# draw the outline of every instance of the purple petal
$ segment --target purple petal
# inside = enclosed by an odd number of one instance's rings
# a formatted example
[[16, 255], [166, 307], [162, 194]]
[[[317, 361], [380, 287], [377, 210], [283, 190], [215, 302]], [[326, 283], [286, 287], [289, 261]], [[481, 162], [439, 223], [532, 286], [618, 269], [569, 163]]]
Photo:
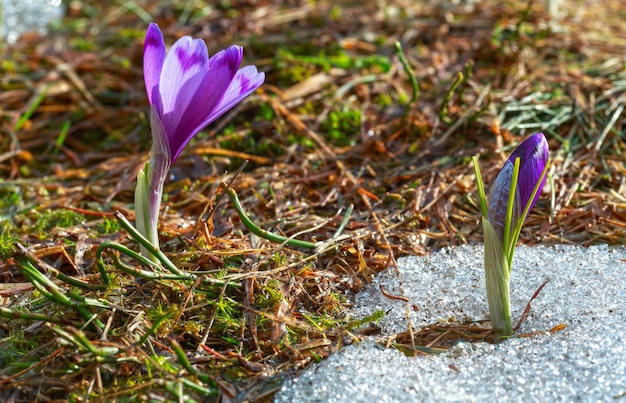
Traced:
[[[504, 238], [504, 232], [508, 201], [510, 190], [511, 179], [514, 171], [514, 165], [511, 161], [507, 160], [505, 164], [497, 176], [491, 188], [489, 199], [488, 214], [487, 218], [495, 231], [500, 236], [501, 242]], [[517, 188], [514, 201], [512, 223], [514, 224], [521, 214], [520, 207], [520, 197], [519, 188]]]
[[[521, 143], [508, 159], [513, 164], [516, 158], [520, 157], [520, 168], [517, 188], [519, 189], [520, 197], [521, 209], [524, 209], [536, 185], [539, 180], [548, 160], [548, 145], [546, 140], [544, 134], [540, 132], [531, 136]], [[541, 183], [538, 191], [531, 203], [529, 211], [534, 205], [539, 197], [545, 181], [545, 176]]]
[[217, 108], [214, 113], [214, 120], [229, 110], [263, 84], [265, 76], [263, 72], [259, 73], [255, 66], [246, 66], [238, 71]]
[[153, 105], [153, 93], [158, 85], [160, 80], [161, 73], [166, 53], [165, 45], [163, 36], [158, 26], [154, 23], [149, 24], [145, 39], [143, 65], [144, 73], [144, 79], [147, 93], [150, 104]]
[[[242, 48], [233, 46], [223, 51], [220, 51], [209, 60], [209, 66], [205, 73], [202, 81], [197, 85], [192, 86], [184, 85], [178, 95], [176, 111], [177, 119], [171, 119], [172, 126], [166, 125], [169, 136], [173, 160], [175, 160], [186, 145], [197, 133], [217, 118], [215, 110], [236, 73], [242, 58]], [[166, 115], [168, 121], [170, 116]]]
[[209, 62], [206, 44], [200, 39], [193, 40], [188, 35], [179, 39], [172, 47], [167, 54], [164, 61], [159, 82], [159, 91], [161, 95], [162, 111], [165, 115], [175, 113], [163, 121], [169, 134], [170, 123], [177, 124], [181, 119], [184, 111], [187, 107], [192, 95], [188, 91], [195, 91], [208, 73]]

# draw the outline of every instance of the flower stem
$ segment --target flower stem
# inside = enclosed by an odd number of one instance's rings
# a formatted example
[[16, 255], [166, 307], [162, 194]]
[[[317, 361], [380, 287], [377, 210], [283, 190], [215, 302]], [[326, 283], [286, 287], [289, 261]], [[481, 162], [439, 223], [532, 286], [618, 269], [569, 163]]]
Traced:
[[451, 86], [446, 93], [440, 109], [439, 116], [442, 121], [448, 124], [452, 121], [451, 120], [448, 115], [449, 111], [448, 105], [454, 94], [458, 86], [466, 80], [462, 72], [458, 72], [456, 77]]
[[85, 324], [78, 321], [74, 321], [61, 317], [57, 317], [49, 316], [42, 314], [33, 313], [29, 311], [23, 310], [19, 310], [11, 308], [0, 306], [0, 316], [9, 319], [20, 319], [32, 321], [39, 321], [72, 326], [76, 328], [80, 328]]
[[99, 308], [106, 307], [106, 303], [104, 304], [92, 299], [83, 298], [66, 291], [49, 279], [35, 267], [25, 254], [25, 248], [19, 244], [20, 249], [15, 257], [18, 263], [17, 267], [21, 274], [46, 298], [52, 302], [72, 309], [87, 322], [93, 321], [98, 331], [104, 328], [104, 324], [93, 315], [88, 309], [88, 307], [97, 307]]
[[[162, 266], [174, 274], [186, 277], [189, 277], [179, 270], [159, 248], [144, 237], [125, 217], [121, 212], [117, 211], [116, 210], [115, 215], [121, 226], [128, 232], [130, 237], [142, 247], [142, 250], [146, 250], [150, 260], [155, 263], [161, 263]], [[142, 259], [139, 255], [132, 253], [132, 251], [126, 251], [125, 253], [144, 264], [149, 265], [146, 259]], [[111, 247], [110, 243], [108, 246]]]
[[279, 243], [283, 243], [290, 246], [300, 247], [308, 249], [315, 249], [318, 244], [310, 242], [289, 238], [269, 232], [259, 227], [248, 217], [239, 200], [237, 193], [232, 188], [228, 187], [226, 191], [238, 214], [243, 224], [253, 233], [258, 236], [271, 241]]
[[413, 91], [411, 99], [408, 105], [413, 105], [416, 101], [419, 95], [419, 85], [417, 79], [406, 58], [403, 51], [401, 43], [398, 41], [395, 41], [396, 53], [405, 71], [408, 75], [410, 79]]

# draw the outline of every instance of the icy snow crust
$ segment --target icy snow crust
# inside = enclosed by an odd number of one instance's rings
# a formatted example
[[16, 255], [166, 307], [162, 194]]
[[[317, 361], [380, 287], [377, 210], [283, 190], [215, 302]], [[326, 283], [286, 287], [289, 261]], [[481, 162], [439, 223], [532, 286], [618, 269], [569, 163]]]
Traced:
[[[482, 401], [496, 399], [515, 402], [552, 401], [612, 401], [626, 398], [626, 248], [603, 245], [588, 247], [560, 246], [517, 247], [511, 275], [511, 301], [514, 324], [535, 291], [546, 279], [550, 280], [532, 304], [532, 310], [518, 333], [545, 332], [560, 324], [567, 326], [564, 330], [528, 338], [511, 338], [497, 345], [482, 343], [470, 344], [462, 342], [444, 354], [411, 358], [394, 349], [386, 349], [371, 340], [345, 347], [324, 361], [310, 368], [297, 378], [289, 380], [276, 396], [275, 402], [345, 402]], [[414, 328], [442, 321], [473, 321], [487, 319], [488, 313], [484, 284], [482, 245], [446, 249], [428, 256], [399, 259], [398, 273], [390, 269], [380, 275], [362, 292], [356, 296], [352, 315], [358, 319], [381, 309], [389, 312], [379, 324], [384, 336], [407, 330], [404, 303], [386, 298], [381, 294], [380, 284], [391, 294], [400, 295], [400, 284], [418, 310], [410, 309]]]

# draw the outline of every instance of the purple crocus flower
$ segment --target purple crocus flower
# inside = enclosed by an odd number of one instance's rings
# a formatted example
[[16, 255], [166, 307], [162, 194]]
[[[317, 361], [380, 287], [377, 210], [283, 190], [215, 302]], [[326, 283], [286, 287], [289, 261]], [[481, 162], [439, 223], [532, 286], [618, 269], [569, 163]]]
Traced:
[[[482, 221], [485, 237], [484, 248], [485, 280], [492, 327], [496, 339], [512, 334], [509, 279], [515, 247], [524, 219], [537, 200], [545, 182], [548, 160], [548, 145], [543, 133], [537, 133], [522, 142], [506, 161], [493, 184], [488, 206], [485, 200], [482, 178], [479, 182], [479, 190], [483, 215]], [[513, 181], [515, 165], [519, 158], [519, 167], [517, 180]], [[506, 227], [508, 210], [510, 212], [508, 233]], [[512, 182], [514, 182], [514, 196], [510, 199]], [[478, 178], [479, 174], [478, 163], [474, 160]], [[509, 200], [513, 203], [509, 209]]]
[[541, 179], [538, 191], [531, 202], [528, 211], [532, 209], [538, 198], [545, 182], [545, 175], [542, 179], [542, 173], [548, 161], [548, 145], [544, 135], [540, 132], [532, 135], [520, 144], [509, 157], [496, 178], [490, 194], [488, 212], [488, 219], [497, 233], [503, 238], [511, 180], [516, 159], [520, 158], [520, 164], [511, 222], [512, 228], [516, 225], [528, 202], [537, 183]]
[[[153, 138], [150, 162], [138, 174], [135, 196], [136, 221], [137, 229], [154, 245], [158, 247], [157, 224], [164, 183], [171, 165], [194, 136], [258, 88], [264, 82], [264, 73], [258, 72], [256, 66], [247, 66], [239, 69], [243, 55], [243, 47], [232, 46], [209, 57], [206, 45], [202, 40], [184, 36], [174, 43], [169, 52], [166, 51], [163, 35], [156, 24], [150, 23], [146, 35], [144, 49], [144, 79], [151, 110], [151, 126]], [[142, 254], [154, 259], [143, 247]]]
[[[264, 73], [259, 73], [254, 65], [239, 69], [243, 55], [243, 47], [233, 45], [209, 58], [206, 43], [202, 40], [184, 36], [174, 43], [169, 52], [166, 52], [163, 35], [155, 23], [151, 23], [146, 33], [144, 52], [144, 78], [148, 97], [153, 113], [158, 116], [152, 122], [153, 137], [159, 136], [166, 139], [171, 162], [175, 161], [192, 137], [234, 106], [259, 87], [264, 82]], [[155, 143], [161, 142], [155, 138]]]

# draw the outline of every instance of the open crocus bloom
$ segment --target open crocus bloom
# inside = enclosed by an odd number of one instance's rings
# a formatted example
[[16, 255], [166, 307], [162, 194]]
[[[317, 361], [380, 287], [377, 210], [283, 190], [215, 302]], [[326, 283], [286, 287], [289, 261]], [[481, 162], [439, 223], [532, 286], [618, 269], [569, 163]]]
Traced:
[[492, 326], [496, 338], [512, 335], [510, 307], [509, 276], [515, 248], [524, 220], [536, 202], [545, 182], [548, 165], [548, 145], [543, 133], [537, 133], [522, 142], [506, 161], [493, 184], [488, 207], [485, 199], [484, 188], [476, 160], [475, 165], [483, 214], [482, 221], [485, 239], [484, 244], [485, 248], [484, 259], [487, 294]]
[[152, 122], [153, 137], [166, 138], [172, 162], [179, 156], [182, 150], [192, 137], [242, 100], [262, 84], [264, 80], [264, 74], [257, 72], [256, 66], [249, 66], [239, 69], [243, 55], [243, 47], [232, 46], [215, 54], [210, 58], [204, 41], [186, 36], [181, 38], [166, 52], [163, 35], [156, 24], [151, 23], [146, 33], [144, 52], [144, 78], [149, 101], [156, 118]]
[[[144, 49], [144, 79], [151, 110], [151, 127], [153, 138], [150, 161], [138, 175], [138, 181], [135, 193], [136, 222], [137, 228], [153, 245], [158, 246], [157, 224], [164, 182], [170, 167], [191, 139], [200, 131], [234, 106], [259, 87], [264, 82], [264, 74], [257, 71], [256, 66], [249, 66], [239, 69], [243, 55], [243, 47], [232, 46], [215, 54], [209, 58], [205, 41], [187, 36], [180, 38], [167, 53], [163, 36], [156, 24], [150, 23], [146, 35]], [[144, 255], [149, 256], [148, 252], [142, 249]]]

